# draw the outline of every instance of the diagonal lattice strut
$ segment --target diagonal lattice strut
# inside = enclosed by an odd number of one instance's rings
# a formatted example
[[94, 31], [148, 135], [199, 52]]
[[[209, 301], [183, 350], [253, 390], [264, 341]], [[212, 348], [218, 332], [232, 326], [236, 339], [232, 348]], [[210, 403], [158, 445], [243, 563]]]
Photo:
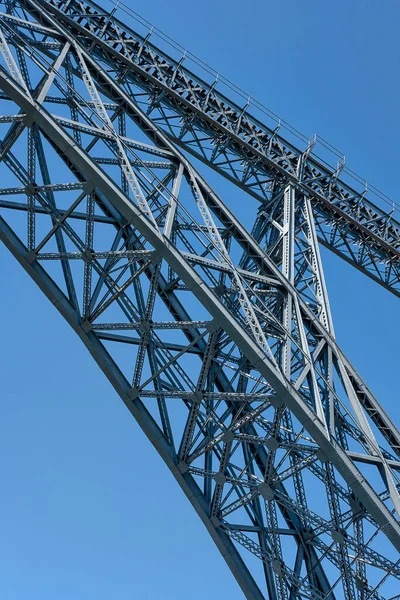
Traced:
[[[400, 580], [400, 433], [337, 345], [319, 248], [320, 241], [398, 294], [397, 224], [389, 216], [383, 233], [380, 215], [366, 225], [367, 216], [380, 211], [341, 180], [343, 169], [322, 173], [311, 146], [301, 153], [252, 119], [245, 108], [237, 114], [216, 88], [197, 81], [184, 68], [91, 2], [8, 1], [0, 15], [0, 125], [3, 129], [0, 151], [0, 238], [82, 340], [159, 453], [206, 526], [247, 598], [278, 600], [384, 599]], [[188, 159], [188, 153], [196, 156], [262, 202], [250, 230], [243, 225], [239, 206], [229, 207]], [[250, 554], [262, 562], [261, 576]], [[362, 250], [354, 253], [354, 240]]]

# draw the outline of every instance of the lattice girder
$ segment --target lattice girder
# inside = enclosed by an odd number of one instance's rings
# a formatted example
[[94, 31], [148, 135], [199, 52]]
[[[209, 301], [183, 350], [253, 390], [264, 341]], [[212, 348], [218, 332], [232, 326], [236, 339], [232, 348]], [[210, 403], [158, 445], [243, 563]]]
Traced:
[[301, 150], [280, 136], [279, 127], [272, 129], [250, 115], [250, 104], [242, 107], [229, 100], [219, 89], [218, 79], [208, 84], [186, 68], [184, 59], [177, 61], [151, 43], [150, 35], [144, 38], [116, 18], [105, 14], [103, 9], [93, 2], [63, 0], [48, 2], [27, 0], [19, 3], [36, 16], [37, 21], [49, 27], [49, 15], [56, 15], [57, 22], [62, 22], [70, 34], [81, 39], [81, 43], [90, 48], [97, 61], [115, 72], [124, 87], [163, 130], [177, 143], [263, 202], [270, 198], [270, 193], [290, 182], [313, 199], [315, 224], [320, 242], [395, 294], [399, 296], [400, 266], [400, 225], [391, 212], [368, 200], [365, 186], [360, 190], [353, 188], [357, 181], [346, 182], [344, 163], [339, 161], [337, 169], [331, 168], [313, 153], [315, 139]]
[[[76, 331], [171, 470], [199, 514], [248, 598], [381, 598], [400, 575], [396, 554], [400, 547], [398, 480], [399, 433], [336, 344], [317, 243], [314, 209], [309, 196], [290, 184], [274, 192], [268, 214], [259, 215], [252, 236], [154, 121], [86, 49], [81, 39], [75, 39], [48, 15], [46, 31], [41, 24], [16, 25], [17, 3], [13, 17], [0, 20], [2, 54], [5, 66], [0, 69], [2, 146], [0, 165], [2, 172], [0, 238]], [[260, 559], [265, 572], [262, 580], [244, 548]]]

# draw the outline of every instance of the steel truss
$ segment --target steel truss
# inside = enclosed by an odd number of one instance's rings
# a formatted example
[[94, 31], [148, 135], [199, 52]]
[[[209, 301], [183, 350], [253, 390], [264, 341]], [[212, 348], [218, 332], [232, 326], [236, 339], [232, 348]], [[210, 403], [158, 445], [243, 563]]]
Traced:
[[[331, 173], [313, 156], [311, 147], [301, 153], [220, 95], [215, 87], [206, 84], [91, 2], [6, 1], [0, 19], [1, 150], [0, 238], [82, 340], [171, 471], [206, 526], [247, 598], [278, 600], [315, 599], [381, 600], [391, 594], [400, 575], [400, 495], [400, 434], [336, 343], [318, 243], [322, 243], [399, 295], [398, 223], [338, 179], [340, 172]], [[262, 201], [251, 234], [183, 153], [183, 147]]]

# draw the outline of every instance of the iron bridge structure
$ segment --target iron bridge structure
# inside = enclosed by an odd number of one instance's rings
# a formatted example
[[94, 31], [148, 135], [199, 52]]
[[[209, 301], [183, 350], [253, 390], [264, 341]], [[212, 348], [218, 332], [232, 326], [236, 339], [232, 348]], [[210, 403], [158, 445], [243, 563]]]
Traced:
[[[316, 155], [315, 138], [303, 146], [257, 116], [251, 102], [232, 100], [219, 80], [197, 75], [186, 55], [177, 58], [154, 41], [154, 32], [144, 35], [92, 0], [7, 0], [0, 2], [0, 239], [74, 330], [166, 464], [216, 544], [246, 598], [257, 600], [381, 600], [393, 597], [400, 586], [400, 432], [344, 354], [336, 341], [320, 250], [321, 244], [395, 295], [400, 296], [400, 223], [361, 185], [351, 183], [343, 161], [333, 168]], [[218, 177], [227, 179], [225, 199], [209, 184]]]

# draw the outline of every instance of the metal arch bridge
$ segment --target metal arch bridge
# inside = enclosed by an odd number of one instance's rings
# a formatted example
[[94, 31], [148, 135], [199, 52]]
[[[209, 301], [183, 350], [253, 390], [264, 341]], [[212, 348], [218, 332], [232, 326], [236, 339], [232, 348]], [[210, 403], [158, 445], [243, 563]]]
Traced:
[[[141, 36], [95, 3], [72, 0], [5, 0], [0, 9], [0, 141], [0, 239], [74, 329], [169, 468], [210, 533], [247, 599], [380, 600], [394, 595], [400, 584], [400, 433], [336, 343], [319, 248], [320, 242], [395, 294], [400, 295], [400, 225], [393, 216], [348, 184], [342, 164], [334, 170], [314, 154], [312, 143], [301, 150], [251, 115], [251, 107], [233, 103], [220, 91], [217, 79], [209, 84], [153, 44], [150, 36]], [[259, 202], [251, 232], [242, 225], [240, 211], [222, 200], [189, 159], [192, 154]]]

